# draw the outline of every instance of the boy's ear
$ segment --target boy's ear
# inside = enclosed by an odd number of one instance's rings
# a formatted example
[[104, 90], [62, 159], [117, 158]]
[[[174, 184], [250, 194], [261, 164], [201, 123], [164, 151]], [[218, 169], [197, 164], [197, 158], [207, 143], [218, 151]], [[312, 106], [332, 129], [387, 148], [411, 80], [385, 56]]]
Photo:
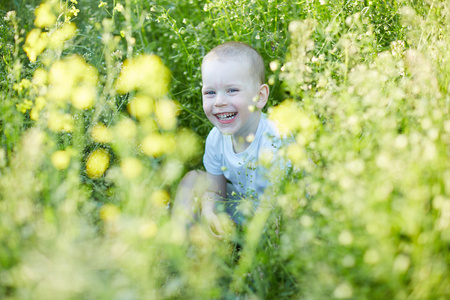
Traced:
[[259, 88], [258, 100], [257, 100], [256, 104], [255, 104], [258, 109], [262, 109], [266, 104], [268, 100], [269, 92], [269, 86], [266, 84], [262, 84]]

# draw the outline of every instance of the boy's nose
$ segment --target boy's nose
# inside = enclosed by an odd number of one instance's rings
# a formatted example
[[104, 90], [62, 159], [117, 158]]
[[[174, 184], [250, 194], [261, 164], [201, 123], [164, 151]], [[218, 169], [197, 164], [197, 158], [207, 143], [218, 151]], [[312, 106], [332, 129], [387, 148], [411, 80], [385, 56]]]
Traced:
[[214, 105], [217, 107], [219, 107], [227, 105], [227, 101], [225, 95], [223, 95], [220, 93], [218, 93], [216, 97], [216, 99]]

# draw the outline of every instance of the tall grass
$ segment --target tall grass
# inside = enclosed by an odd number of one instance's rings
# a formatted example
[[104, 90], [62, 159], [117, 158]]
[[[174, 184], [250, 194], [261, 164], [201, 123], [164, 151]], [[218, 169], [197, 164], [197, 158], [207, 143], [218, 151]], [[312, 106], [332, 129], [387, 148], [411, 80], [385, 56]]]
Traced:
[[[2, 299], [44, 299], [277, 298], [326, 299], [446, 299], [449, 294], [450, 187], [448, 157], [450, 135], [448, 86], [450, 74], [448, 28], [449, 7], [446, 1], [296, 1], [88, 1], [15, 1], [0, 4], [1, 69], [0, 134], [0, 295]], [[294, 135], [296, 142], [283, 150], [294, 166], [287, 177], [271, 185], [255, 218], [241, 229], [227, 222], [228, 237], [220, 241], [208, 235], [201, 222], [187, 229], [170, 218], [170, 207], [178, 181], [188, 169], [201, 167], [203, 140], [211, 127], [201, 109], [200, 59], [211, 47], [228, 40], [244, 41], [256, 47], [265, 59], [268, 83], [271, 87], [270, 115]]]

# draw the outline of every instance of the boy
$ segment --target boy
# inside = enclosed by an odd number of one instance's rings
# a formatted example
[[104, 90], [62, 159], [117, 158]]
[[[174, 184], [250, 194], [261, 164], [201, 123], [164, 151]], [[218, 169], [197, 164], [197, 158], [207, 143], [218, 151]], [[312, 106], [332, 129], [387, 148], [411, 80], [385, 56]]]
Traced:
[[207, 117], [215, 127], [210, 132], [206, 141], [204, 159], [204, 165], [207, 172], [193, 171], [187, 173], [180, 183], [175, 201], [176, 206], [181, 205], [190, 210], [195, 197], [201, 198], [201, 214], [210, 228], [213, 235], [220, 238], [223, 233], [223, 228], [215, 212], [217, 202], [224, 201], [227, 211], [236, 223], [240, 223], [242, 218], [234, 204], [245, 195], [257, 199], [263, 192], [268, 183], [263, 167], [257, 164], [261, 154], [268, 151], [275, 153], [281, 142], [276, 128], [261, 111], [267, 102], [269, 94], [269, 86], [265, 83], [264, 65], [262, 57], [255, 49], [245, 43], [235, 42], [228, 42], [218, 46], [210, 51], [203, 59], [201, 68], [203, 84], [202, 90], [203, 108]]

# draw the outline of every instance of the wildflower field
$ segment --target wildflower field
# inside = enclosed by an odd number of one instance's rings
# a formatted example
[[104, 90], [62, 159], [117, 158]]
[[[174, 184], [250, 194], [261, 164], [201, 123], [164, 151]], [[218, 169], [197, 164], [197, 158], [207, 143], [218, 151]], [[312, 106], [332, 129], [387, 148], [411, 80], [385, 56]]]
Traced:
[[[266, 0], [1, 0], [0, 11], [0, 299], [394, 299], [449, 299], [450, 287], [450, 1], [376, 0]], [[271, 92], [266, 112], [295, 136], [295, 142], [282, 151], [294, 166], [283, 180], [271, 183], [263, 206], [242, 229], [227, 221], [227, 237], [221, 241], [211, 236], [200, 221], [187, 229], [169, 217], [178, 182], [189, 169], [201, 169], [205, 138], [211, 127], [201, 108], [201, 58], [216, 45], [233, 39], [253, 45], [263, 56]]]

